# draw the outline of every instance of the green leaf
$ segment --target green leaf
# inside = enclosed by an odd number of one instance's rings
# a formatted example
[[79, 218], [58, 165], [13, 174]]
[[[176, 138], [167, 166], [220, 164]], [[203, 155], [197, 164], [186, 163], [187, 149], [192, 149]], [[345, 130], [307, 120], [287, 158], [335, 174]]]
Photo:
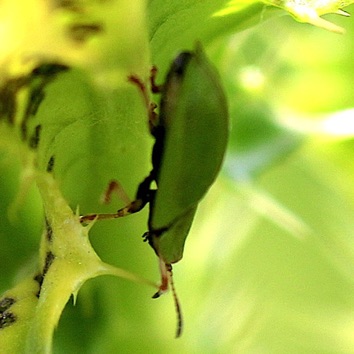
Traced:
[[[101, 275], [110, 274], [136, 281], [145, 281], [127, 272], [103, 263], [92, 248], [88, 238], [89, 227], [82, 226], [79, 220], [79, 216], [75, 215], [62, 197], [57, 185], [49, 174], [39, 174], [36, 179], [43, 199], [46, 222], [46, 228], [43, 234], [41, 243], [39, 271], [24, 280], [13, 289], [5, 293], [0, 301], [4, 305], [0, 308], [2, 320], [0, 324], [0, 339], [3, 344], [3, 350], [7, 353], [51, 353], [53, 333], [66, 303], [73, 294], [75, 300], [79, 290], [86, 280]], [[5, 305], [11, 301], [10, 306]], [[145, 282], [153, 286], [153, 283]]]
[[[148, 2], [149, 33], [149, 37], [152, 49], [152, 58], [162, 72], [167, 71], [168, 62], [176, 55], [176, 51], [181, 50], [189, 50], [193, 48], [197, 39], [203, 43], [209, 43], [219, 37], [241, 31], [250, 27], [273, 15], [276, 11], [269, 10], [265, 13], [263, 12], [264, 4], [253, 0], [247, 0], [240, 2], [234, 7], [231, 2], [223, 0], [209, 0], [201, 2], [196, 2], [192, 0], [187, 0], [176, 2], [168, 2], [161, 0], [153, 0]], [[229, 10], [232, 5], [232, 11]]]
[[351, 16], [346, 12], [342, 9], [354, 2], [351, 0], [340, 1], [336, 0], [319, 1], [317, 0], [310, 0], [298, 2], [299, 1], [271, 1], [267, 0], [265, 2], [281, 8], [290, 13], [296, 20], [300, 22], [309, 23], [316, 26], [333, 32], [339, 33], [343, 33], [346, 31], [341, 27], [335, 24], [320, 17], [320, 16], [331, 13], [335, 13], [344, 16]]
[[[0, 299], [1, 322], [7, 324], [0, 332], [3, 353], [51, 351], [54, 329], [71, 294], [76, 293], [86, 280], [101, 274], [125, 275], [106, 263], [111, 263], [150, 278], [157, 271], [155, 255], [139, 238], [146, 229], [147, 215], [143, 213], [116, 221], [97, 223], [90, 229], [91, 247], [87, 229], [79, 224], [77, 213], [112, 212], [123, 206], [123, 201], [114, 201], [108, 206], [99, 205], [99, 198], [111, 179], [118, 179], [132, 200], [139, 183], [150, 169], [151, 140], [148, 130], [146, 108], [137, 88], [127, 82], [128, 75], [135, 74], [147, 83], [152, 62], [159, 67], [159, 81], [178, 51], [191, 49], [199, 39], [219, 68], [227, 90], [234, 122], [227, 171], [202, 203], [190, 235], [183, 260], [173, 271], [182, 302], [187, 331], [181, 341], [172, 340], [175, 323], [172, 300], [167, 297], [151, 303], [149, 290], [123, 285], [109, 278], [91, 280], [84, 287], [75, 307], [67, 306], [54, 338], [54, 352], [138, 352], [143, 347], [148, 352], [211, 352], [346, 353], [353, 347], [352, 330], [353, 219], [352, 154], [351, 134], [338, 136], [339, 119], [335, 113], [351, 112], [352, 82], [352, 21], [338, 19], [338, 26], [348, 25], [348, 36], [333, 36], [279, 17], [286, 10], [297, 19], [340, 32], [340, 27], [335, 27], [319, 17], [350, 4], [341, 2], [273, 3], [229, 1], [73, 1], [39, 2], [35, 0], [3, 0], [0, 6], [0, 97], [1, 197], [0, 248], [1, 290], [8, 289]], [[71, 67], [46, 81], [46, 76], [27, 82], [34, 69], [49, 63]], [[54, 226], [55, 243], [50, 244], [43, 232], [40, 256], [36, 250], [44, 218], [41, 203], [45, 201], [44, 211]], [[265, 80], [253, 88], [238, 77], [259, 72]], [[5, 218], [12, 202], [12, 224]], [[51, 175], [44, 172], [53, 161]], [[37, 297], [42, 274], [41, 297]], [[12, 323], [11, 312], [18, 319]]]

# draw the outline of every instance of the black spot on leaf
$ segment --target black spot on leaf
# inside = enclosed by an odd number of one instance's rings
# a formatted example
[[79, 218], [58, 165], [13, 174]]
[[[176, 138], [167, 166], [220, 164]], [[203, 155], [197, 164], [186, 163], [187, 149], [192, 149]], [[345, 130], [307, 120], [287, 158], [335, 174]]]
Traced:
[[16, 321], [16, 316], [11, 312], [9, 310], [11, 307], [16, 301], [14, 298], [10, 297], [4, 297], [4, 298], [0, 300], [0, 329], [4, 328], [9, 326]]
[[6, 327], [8, 327], [16, 321], [16, 316], [11, 312], [6, 311], [2, 313], [0, 313], [0, 329], [2, 329]]
[[49, 269], [55, 258], [55, 256], [51, 251], [47, 252], [44, 266], [42, 274], [44, 278]]
[[47, 240], [50, 242], [52, 241], [53, 235], [53, 231], [51, 226], [47, 218], [45, 218], [46, 235]]
[[47, 272], [48, 272], [49, 269], [55, 258], [55, 256], [52, 252], [48, 251], [46, 255], [45, 263], [43, 268], [42, 273], [37, 274], [34, 278], [35, 281], [38, 282], [40, 288], [37, 294], [35, 295], [39, 298], [41, 290], [42, 285]]
[[40, 134], [42, 126], [41, 125], [37, 125], [33, 134], [30, 139], [29, 143], [29, 147], [32, 149], [36, 149], [38, 146], [40, 139]]
[[6, 297], [0, 300], [0, 313], [1, 313], [9, 309], [16, 301], [14, 298], [8, 297]]
[[55, 162], [55, 157], [53, 156], [55, 155], [51, 156], [47, 164], [47, 169], [45, 170], [49, 173], [51, 173], [53, 171]]

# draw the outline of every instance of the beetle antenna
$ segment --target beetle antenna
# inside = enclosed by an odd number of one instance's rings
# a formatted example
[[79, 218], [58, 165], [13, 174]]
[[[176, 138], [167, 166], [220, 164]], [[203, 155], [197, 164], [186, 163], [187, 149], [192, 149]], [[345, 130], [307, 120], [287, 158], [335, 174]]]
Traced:
[[171, 264], [166, 264], [160, 257], [159, 261], [161, 274], [161, 284], [158, 291], [151, 297], [155, 299], [158, 298], [168, 290], [168, 285], [171, 284], [172, 293], [174, 301], [177, 317], [177, 323], [176, 338], [179, 338], [181, 336], [183, 328], [183, 318], [181, 309], [181, 305], [178, 298], [173, 279], [172, 266]]
[[178, 338], [182, 335], [183, 327], [183, 319], [180, 301], [179, 301], [173, 280], [172, 267], [168, 270], [169, 274], [170, 281], [172, 293], [173, 295], [175, 306], [177, 317], [177, 323], [176, 338]]

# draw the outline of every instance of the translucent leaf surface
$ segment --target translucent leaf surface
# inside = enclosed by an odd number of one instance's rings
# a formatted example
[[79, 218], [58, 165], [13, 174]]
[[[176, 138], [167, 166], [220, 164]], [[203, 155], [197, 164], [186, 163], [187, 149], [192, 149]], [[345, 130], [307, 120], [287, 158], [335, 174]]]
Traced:
[[[0, 212], [0, 259], [2, 300], [16, 296], [20, 300], [10, 306], [8, 300], [0, 303], [1, 323], [11, 323], [6, 311], [23, 314], [22, 320], [0, 330], [2, 351], [12, 353], [49, 351], [53, 340], [54, 353], [135, 353], [183, 352], [202, 353], [315, 353], [348, 354], [353, 352], [353, 226], [354, 204], [351, 112], [353, 108], [353, 21], [345, 17], [335, 17], [336, 28], [320, 20], [319, 16], [335, 12], [350, 3], [265, 3], [250, 1], [72, 1], [5, 1], [0, 3], [0, 86], [1, 90], [0, 141]], [[100, 206], [99, 199], [111, 179], [118, 179], [129, 196], [133, 199], [138, 183], [149, 173], [152, 141], [148, 131], [146, 108], [139, 92], [126, 78], [132, 73], [147, 81], [151, 62], [158, 66], [158, 83], [178, 51], [192, 48], [196, 40], [200, 40], [219, 70], [226, 87], [233, 121], [229, 153], [222, 176], [200, 207], [187, 243], [183, 260], [174, 267], [175, 282], [182, 303], [186, 326], [183, 338], [174, 341], [175, 319], [172, 298], [167, 296], [153, 302], [151, 288], [107, 277], [87, 279], [105, 273], [125, 276], [107, 263], [132, 271], [148, 279], [158, 278], [155, 254], [139, 237], [146, 229], [147, 211], [123, 219], [93, 224], [90, 233], [91, 247], [86, 229], [79, 224], [77, 213], [112, 212], [125, 204], [115, 198], [109, 206]], [[37, 79], [27, 86], [21, 83], [38, 65], [50, 63], [70, 67], [42, 86]], [[52, 262], [43, 228], [44, 210], [56, 220], [60, 242], [50, 249], [55, 258]], [[298, 20], [338, 31], [340, 26], [347, 29], [347, 36], [339, 36], [308, 26], [299, 25], [288, 16], [278, 17], [288, 11]], [[33, 92], [45, 94], [37, 110], [23, 125], [26, 108]], [[47, 261], [51, 264], [42, 283], [43, 298], [37, 299], [39, 282], [32, 279], [42, 273]], [[54, 328], [67, 301], [81, 287], [75, 306], [68, 302], [52, 339]], [[52, 161], [50, 180], [38, 178]], [[9, 102], [15, 102], [16, 112], [9, 121]]]

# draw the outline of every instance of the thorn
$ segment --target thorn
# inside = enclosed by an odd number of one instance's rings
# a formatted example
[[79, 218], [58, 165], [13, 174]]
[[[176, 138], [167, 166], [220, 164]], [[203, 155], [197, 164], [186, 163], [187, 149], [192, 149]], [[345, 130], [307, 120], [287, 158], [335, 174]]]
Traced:
[[341, 15], [346, 17], [350, 17], [350, 13], [347, 12], [341, 9], [338, 9], [335, 13], [339, 15]]

